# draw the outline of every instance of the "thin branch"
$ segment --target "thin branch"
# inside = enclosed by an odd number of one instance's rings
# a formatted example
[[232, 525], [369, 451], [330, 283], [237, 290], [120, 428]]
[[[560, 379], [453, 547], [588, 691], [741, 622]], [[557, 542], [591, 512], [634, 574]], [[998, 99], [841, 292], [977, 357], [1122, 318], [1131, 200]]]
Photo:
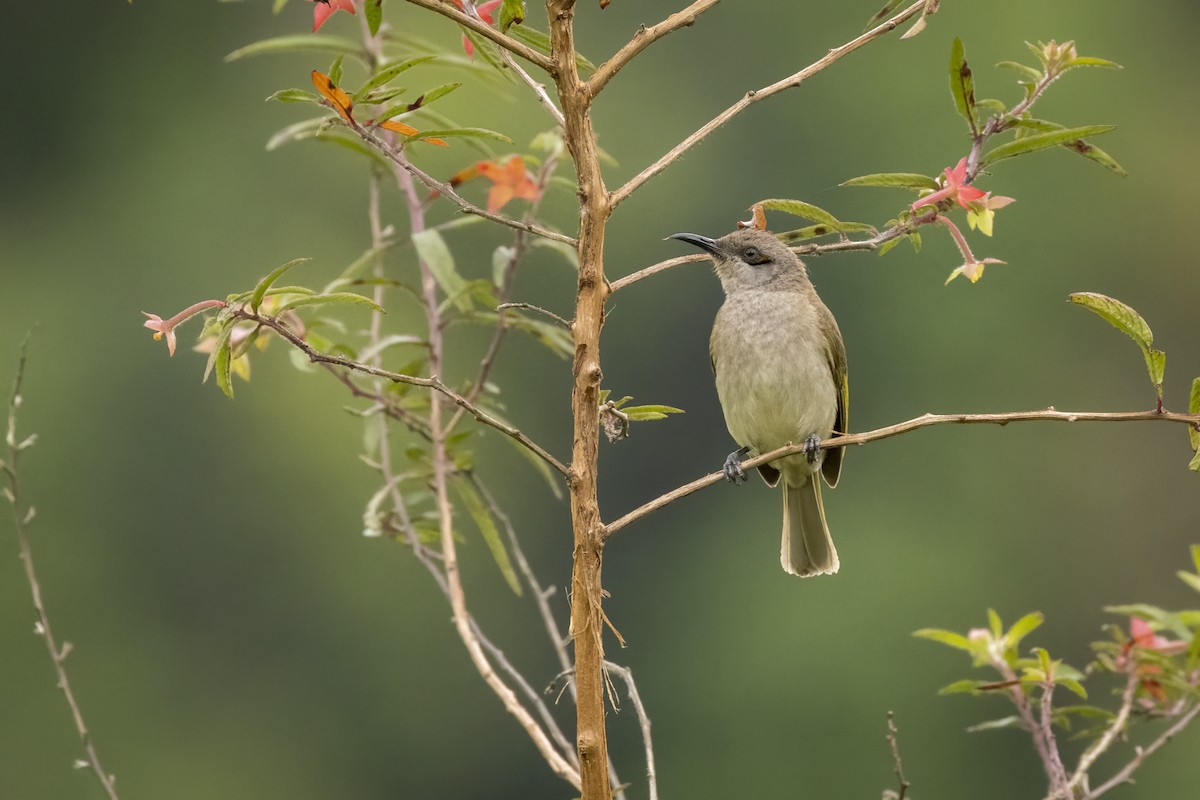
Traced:
[[505, 50], [526, 60], [552, 75], [556, 74], [558, 65], [552, 58], [497, 30], [478, 19], [467, 14], [452, 4], [443, 0], [406, 0], [410, 3], [442, 15], [466, 27]]
[[569, 331], [571, 327], [569, 322], [560, 316], [548, 310], [532, 304], [524, 302], [510, 302], [508, 303], [502, 303], [497, 306], [497, 311], [502, 311], [508, 309], [518, 309], [534, 311], [548, 317]]
[[598, 67], [589, 80], [584, 83], [584, 91], [592, 98], [596, 97], [612, 77], [647, 47], [659, 39], [683, 27], [691, 26], [700, 15], [715, 5], [720, 0], [697, 0], [688, 7], [671, 15], [661, 22], [649, 27], [642, 26], [635, 34], [633, 38], [605, 62]]
[[[1050, 407], [1043, 410], [984, 414], [928, 414], [889, 426], [861, 433], [835, 436], [820, 442], [820, 448], [844, 447], [862, 444], [899, 435], [923, 428], [944, 424], [992, 424], [1004, 426], [1014, 422], [1037, 421], [1080, 422], [1114, 422], [1159, 421], [1182, 423], [1200, 430], [1200, 416], [1168, 411], [1120, 412], [1064, 412]], [[656, 510], [724, 479], [723, 471], [716, 471], [666, 493], [646, 503], [605, 526], [602, 536], [605, 540], [618, 530]], [[792, 454], [804, 452], [805, 444], [790, 444], [742, 462], [743, 468], [747, 470]]]
[[562, 474], [567, 476], [568, 470], [565, 465], [518, 429], [495, 418], [450, 388], [436, 375], [427, 378], [402, 374], [352, 360], [344, 356], [325, 353], [316, 349], [277, 318], [252, 312], [246, 306], [233, 310], [234, 316], [255, 322], [271, 329], [306, 354], [311, 362], [334, 365], [395, 382], [430, 388], [446, 396], [473, 416], [480, 422], [496, 429], [512, 438], [540, 457]]
[[1066, 786], [1068, 797], [1084, 781], [1088, 779], [1088, 774], [1095, 761], [1109, 749], [1120, 735], [1124, 733], [1134, 703], [1135, 693], [1140, 681], [1136, 671], [1135, 659], [1130, 658], [1126, 683], [1122, 695], [1121, 704], [1115, 717], [1100, 737], [1082, 753], [1076, 768]]
[[[1051, 793], [1064, 788], [1068, 782], [1067, 773], [1062, 761], [1056, 736], [1053, 729], [1052, 703], [1055, 684], [1052, 680], [1047, 680], [1043, 683], [1038, 726], [1038, 730], [1045, 751], [1046, 767], [1050, 779]], [[1018, 685], [1014, 690], [1020, 690]]]
[[[521, 80], [532, 90], [539, 103], [543, 106], [561, 129], [565, 125], [565, 120], [561, 111], [554, 102], [547, 91], [545, 85], [537, 81], [523, 67], [519, 65], [508, 50], [500, 49], [499, 55], [502, 62], [516, 73]], [[463, 7], [470, 17], [486, 25], [480, 16], [472, 0], [464, 0]]]
[[853, 51], [890, 32], [907, 20], [926, 9], [926, 0], [918, 0], [907, 8], [891, 18], [843, 45], [831, 50], [822, 58], [794, 74], [761, 89], [749, 91], [739, 100], [678, 144], [656, 162], [631, 179], [611, 195], [610, 206], [614, 208], [645, 183], [671, 165], [689, 150], [727, 122], [753, 104], [787, 89], [797, 87], [805, 80], [822, 71]]
[[898, 730], [894, 721], [894, 712], [889, 710], [887, 716], [887, 727], [888, 731], [886, 738], [890, 746], [893, 759], [894, 770], [899, 786], [899, 791], [894, 794], [895, 800], [905, 800], [907, 792], [911, 785], [904, 775], [903, 766], [898, 743]]
[[26, 352], [28, 337], [21, 344], [17, 370], [10, 399], [6, 440], [8, 451], [7, 461], [0, 462], [0, 470], [7, 474], [9, 483], [5, 496], [11, 503], [20, 556], [37, 618], [37, 632], [43, 638], [57, 678], [57, 686], [62, 692], [70, 710], [75, 727], [87, 757], [85, 762], [94, 774], [110, 800], [118, 800], [115, 784], [115, 777], [104, 770], [97, 753], [78, 702], [71, 687], [65, 666], [66, 659], [71, 650], [71, 643], [65, 642], [61, 647], [57, 644], [44, 603], [34, 565], [27, 527], [34, 515], [33, 506], [22, 509], [18, 465], [21, 452], [33, 444], [34, 436], [18, 441], [16, 430], [17, 413], [22, 401], [21, 391], [27, 360]]
[[376, 134], [372, 128], [356, 123], [352, 125], [339, 120], [385, 156], [396, 165], [415, 177], [435, 193], [448, 199], [460, 208], [462, 212], [484, 218], [515, 229], [525, 231], [552, 240], [575, 246], [577, 241], [572, 237], [526, 221], [517, 220], [499, 213], [489, 211], [472, 203], [464, 198], [449, 184], [438, 180], [414, 164], [404, 156], [402, 148], [394, 148]]
[[641, 699], [630, 669], [610, 661], [604, 660], [604, 667], [608, 672], [617, 674], [625, 683], [629, 697], [632, 703], [641, 728], [647, 765], [647, 775], [649, 791], [649, 800], [658, 800], [658, 792], [654, 752], [651, 734], [651, 723]]
[[1200, 713], [1200, 702], [1182, 716], [1150, 744], [1144, 748], [1137, 748], [1135, 755], [1122, 769], [1111, 778], [1089, 793], [1088, 798], [1099, 797], [1114, 788], [1131, 780], [1132, 773], [1137, 770], [1146, 759], [1186, 728]]
[[[512, 688], [498, 675], [485, 653], [476, 628], [472, 626], [458, 564], [448, 483], [452, 464], [446, 444], [446, 429], [443, 424], [441, 398], [435, 395], [431, 398], [429, 421], [432, 432], [431, 453], [433, 472], [433, 489], [439, 524], [442, 563], [454, 626], [480, 676], [531, 739], [550, 768], [578, 790], [582, 785], [579, 770], [565, 759], [541, 725], [520, 702]], [[431, 385], [436, 389], [441, 382], [436, 376], [443, 366], [443, 331], [437, 282], [429, 265], [424, 259], [418, 259], [430, 350], [430, 366], [434, 373]], [[411, 229], [415, 233], [424, 228], [424, 210], [409, 173], [399, 173], [397, 177], [407, 201]]]

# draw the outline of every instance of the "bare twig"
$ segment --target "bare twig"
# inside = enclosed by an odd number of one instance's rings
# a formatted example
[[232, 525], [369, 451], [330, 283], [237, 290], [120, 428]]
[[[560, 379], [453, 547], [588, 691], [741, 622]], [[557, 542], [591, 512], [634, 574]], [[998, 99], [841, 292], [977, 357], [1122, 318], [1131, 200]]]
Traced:
[[[1037, 733], [1040, 737], [1045, 749], [1046, 755], [1045, 765], [1049, 776], [1051, 793], [1064, 790], [1069, 780], [1061, 758], [1056, 735], [1053, 729], [1053, 696], [1055, 684], [1051, 678], [1043, 682]], [[1020, 691], [1017, 686], [1014, 691]]]
[[[1004, 426], [1014, 422], [1037, 421], [1080, 422], [1084, 421], [1107, 422], [1161, 421], [1181, 423], [1200, 429], [1200, 416], [1167, 411], [1121, 412], [1072, 412], [1058, 411], [1051, 407], [1043, 410], [984, 414], [928, 414], [889, 426], [861, 433], [836, 436], [819, 442], [821, 448], [842, 447], [862, 444], [899, 435], [923, 428], [944, 424], [992, 424]], [[652, 500], [604, 526], [603, 539], [607, 538], [630, 523], [660, 508], [724, 479], [723, 471], [716, 471], [679, 487]], [[803, 451], [806, 446], [802, 443], [788, 445], [742, 462], [743, 468], [748, 469]]]
[[1105, 753], [1124, 732], [1133, 707], [1135, 694], [1139, 681], [1136, 671], [1135, 659], [1129, 659], [1128, 672], [1120, 706], [1116, 715], [1101, 736], [1084, 751], [1066, 786], [1068, 796], [1083, 782], [1087, 780], [1089, 771], [1097, 759]]
[[903, 766], [898, 743], [898, 730], [894, 721], [894, 712], [889, 710], [887, 716], [887, 727], [888, 731], [886, 738], [890, 746], [893, 759], [894, 771], [898, 781], [899, 788], [898, 792], [893, 793], [889, 796], [894, 796], [895, 800], [905, 800], [907, 792], [911, 785], [904, 775]]
[[610, 206], [614, 208], [645, 183], [679, 159], [682, 155], [751, 105], [785, 90], [798, 86], [805, 80], [822, 71], [853, 51], [888, 33], [926, 8], [926, 0], [918, 0], [898, 14], [843, 45], [833, 49], [820, 59], [801, 70], [762, 89], [749, 91], [739, 100], [686, 138], [653, 164], [645, 169], [611, 194]]
[[451, 3], [444, 0], [407, 0], [407, 2], [438, 13], [468, 28], [507, 51], [524, 59], [537, 66], [549, 74], [554, 75], [557, 71], [557, 64], [552, 58], [504, 34], [477, 18], [469, 15]]
[[569, 322], [560, 316], [548, 310], [532, 304], [524, 302], [510, 302], [508, 303], [503, 303], [497, 306], [497, 311], [502, 311], [508, 309], [518, 309], [534, 311], [548, 317], [569, 331], [571, 326]]
[[634, 37], [605, 62], [599, 66], [589, 80], [584, 83], [584, 90], [593, 98], [599, 93], [614, 75], [647, 47], [659, 39], [681, 28], [692, 25], [699, 16], [716, 4], [720, 0], [697, 0], [688, 7], [671, 15], [661, 22], [649, 27], [643, 26], [635, 33]]
[[625, 683], [630, 700], [633, 704], [641, 729], [647, 765], [647, 775], [649, 791], [649, 800], [658, 800], [658, 793], [653, 744], [651, 734], [651, 723], [643, 704], [633, 678], [631, 669], [606, 660], [603, 665], [608, 672], [617, 674]]
[[17, 435], [17, 413], [22, 401], [21, 391], [27, 360], [26, 352], [28, 335], [21, 345], [16, 374], [10, 399], [6, 440], [8, 455], [6, 461], [0, 461], [0, 468], [8, 477], [9, 485], [4, 494], [11, 504], [20, 555], [37, 619], [36, 632], [43, 638], [57, 678], [57, 685], [63, 694], [71, 713], [75, 728], [86, 754], [86, 764], [95, 775], [110, 800], [118, 800], [114, 777], [103, 768], [68, 677], [65, 662], [72, 645], [67, 641], [60, 647], [55, 638], [37, 579], [27, 528], [34, 515], [33, 506], [22, 507], [18, 465], [21, 452], [35, 442], [34, 435], [19, 441]]
[[1136, 749], [1134, 757], [1119, 771], [1111, 778], [1089, 793], [1088, 798], [1096, 798], [1121, 785], [1131, 780], [1132, 775], [1148, 757], [1152, 755], [1187, 727], [1200, 713], [1200, 702], [1180, 717], [1148, 746]]
[[279, 319], [253, 312], [244, 306], [233, 311], [236, 317], [256, 322], [274, 331], [307, 355], [311, 362], [328, 364], [383, 378], [390, 381], [430, 388], [446, 396], [481, 422], [498, 430], [512, 438], [540, 457], [562, 474], [568, 474], [567, 468], [556, 458], [518, 429], [495, 418], [450, 388], [436, 375], [427, 378], [402, 374], [352, 360], [344, 356], [325, 353], [314, 348]]

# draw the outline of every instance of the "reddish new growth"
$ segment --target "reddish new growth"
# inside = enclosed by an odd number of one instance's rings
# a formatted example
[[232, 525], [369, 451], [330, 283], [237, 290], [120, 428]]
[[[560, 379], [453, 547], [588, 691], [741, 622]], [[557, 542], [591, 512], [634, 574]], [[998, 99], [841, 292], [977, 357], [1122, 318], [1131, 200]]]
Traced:
[[[479, 18], [486, 24], [491, 25], [495, 22], [492, 12], [502, 4], [503, 0], [487, 0], [489, 1], [475, 6], [474, 9]], [[468, 56], [473, 58], [474, 50], [474, 45], [464, 33], [462, 40], [464, 50]], [[454, 0], [454, 4], [461, 10], [466, 11], [463, 0]]]
[[952, 199], [965, 209], [969, 209], [969, 203], [984, 197], [986, 192], [972, 186], [965, 184], [967, 168], [967, 160], [964, 156], [953, 169], [949, 168], [944, 169], [945, 180], [943, 187], [919, 199], [912, 204], [913, 210], [926, 206], [934, 206], [947, 199]]
[[1119, 667], [1135, 670], [1142, 689], [1159, 703], [1167, 702], [1166, 688], [1154, 677], [1162, 672], [1162, 667], [1156, 664], [1148, 663], [1137, 664], [1136, 661], [1130, 661], [1130, 655], [1137, 649], [1152, 650], [1164, 655], [1175, 655], [1185, 652], [1188, 646], [1187, 642], [1167, 639], [1157, 634], [1148, 622], [1138, 617], [1130, 617], [1130, 631], [1131, 639], [1124, 645], [1121, 656], [1117, 662]]
[[450, 186], [457, 186], [481, 175], [494, 183], [488, 193], [487, 210], [493, 214], [514, 198], [536, 200], [539, 195], [539, 188], [527, 170], [522, 156], [513, 155], [503, 164], [491, 161], [481, 161], [455, 174], [450, 181]]
[[313, 32], [315, 33], [326, 21], [331, 16], [338, 10], [347, 11], [353, 15], [355, 11], [353, 0], [314, 0], [314, 15]]

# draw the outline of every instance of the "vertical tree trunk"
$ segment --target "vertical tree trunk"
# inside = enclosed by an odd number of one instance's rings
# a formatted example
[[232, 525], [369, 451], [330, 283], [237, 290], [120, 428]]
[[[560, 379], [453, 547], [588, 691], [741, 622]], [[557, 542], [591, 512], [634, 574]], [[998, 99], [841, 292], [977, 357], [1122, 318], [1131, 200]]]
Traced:
[[597, 453], [599, 438], [599, 388], [602, 377], [599, 346], [607, 289], [603, 268], [603, 248], [606, 222], [610, 212], [609, 197], [600, 170], [594, 132], [589, 114], [589, 99], [578, 76], [574, 58], [573, 17], [574, 0], [546, 0], [551, 29], [552, 57], [558, 62], [557, 87], [565, 122], [565, 141], [575, 163], [579, 186], [580, 222], [578, 237], [579, 277], [576, 306], [572, 328], [575, 347], [572, 391], [573, 447], [570, 471], [571, 509], [574, 540], [570, 631], [574, 644], [577, 691], [577, 740], [584, 800], [611, 800], [611, 789], [608, 781], [602, 637], [603, 625], [601, 572], [603, 551], [602, 525], [597, 502]]

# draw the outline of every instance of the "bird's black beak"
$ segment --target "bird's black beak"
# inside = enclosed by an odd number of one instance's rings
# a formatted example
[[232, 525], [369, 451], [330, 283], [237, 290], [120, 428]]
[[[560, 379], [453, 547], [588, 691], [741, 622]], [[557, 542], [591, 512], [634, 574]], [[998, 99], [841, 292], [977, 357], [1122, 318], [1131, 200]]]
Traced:
[[709, 237], [704, 236], [692, 233], [676, 233], [667, 238], [675, 239], [689, 243], [715, 256], [720, 254], [720, 249], [715, 240]]

